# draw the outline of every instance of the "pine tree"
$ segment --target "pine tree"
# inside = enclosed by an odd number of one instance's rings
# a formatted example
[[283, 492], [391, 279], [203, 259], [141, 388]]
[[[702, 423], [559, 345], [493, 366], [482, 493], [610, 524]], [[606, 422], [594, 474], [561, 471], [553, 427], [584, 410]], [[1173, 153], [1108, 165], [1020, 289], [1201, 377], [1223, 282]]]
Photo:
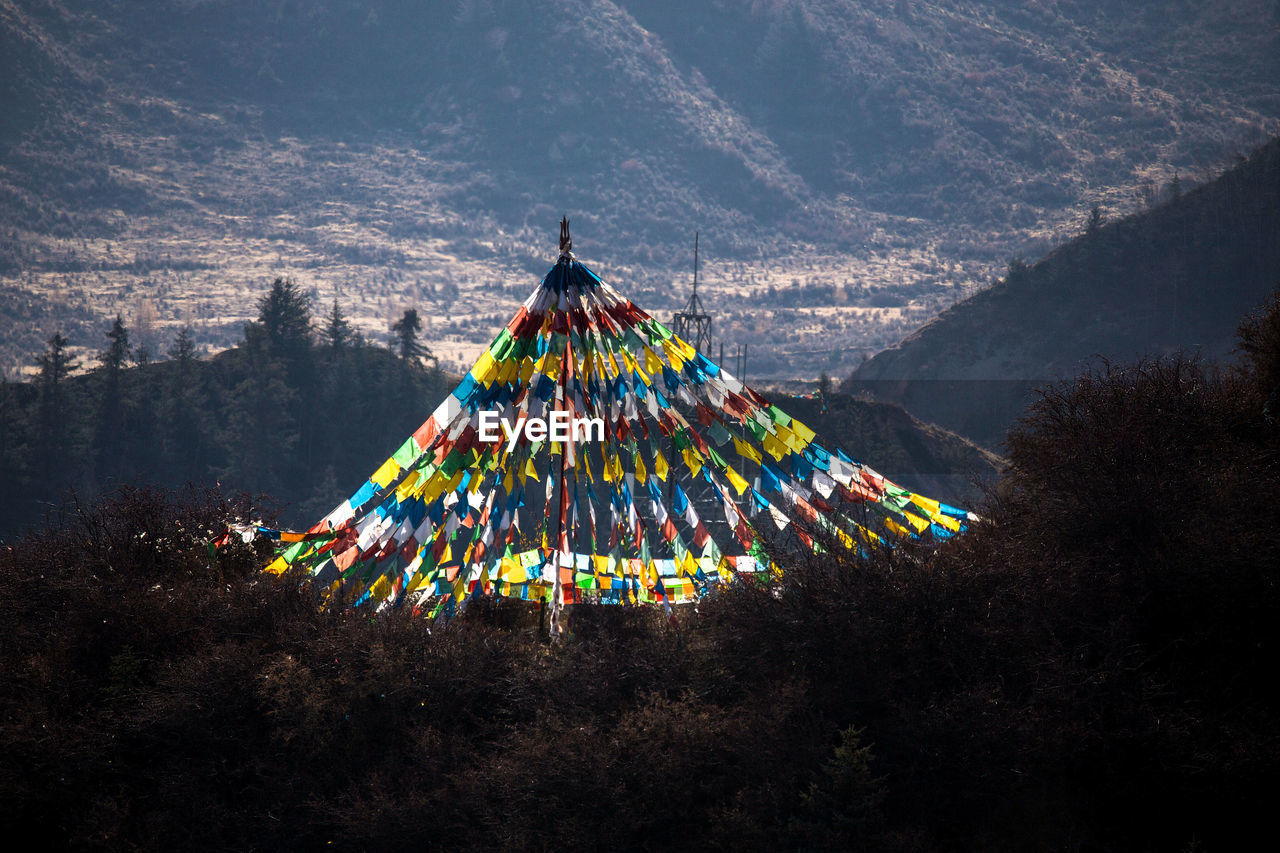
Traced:
[[187, 324], [179, 330], [169, 351], [170, 358], [176, 362], [180, 368], [189, 368], [196, 361], [196, 350], [191, 327]]
[[121, 374], [131, 352], [128, 328], [123, 324], [122, 316], [118, 314], [106, 336], [110, 344], [98, 357], [100, 365], [98, 372], [102, 377], [95, 419], [91, 452], [100, 483], [117, 482], [128, 468], [125, 446], [127, 404], [122, 393]]
[[[249, 358], [251, 375], [257, 377], [266, 385], [272, 376], [278, 376], [283, 386], [302, 400], [314, 399], [318, 385], [318, 366], [313, 357], [313, 337], [310, 299], [292, 279], [276, 278], [269, 291], [258, 303], [259, 315], [255, 322], [246, 325], [244, 353]], [[291, 415], [281, 421], [269, 420], [277, 425], [286, 421], [290, 424], [289, 446], [300, 448], [301, 460], [290, 460], [295, 464], [308, 464], [314, 448], [314, 437], [318, 428], [317, 419], [296, 419]], [[259, 397], [255, 390], [253, 406], [262, 414], [271, 406]], [[275, 470], [283, 460], [272, 460], [271, 469]]]
[[1098, 232], [1104, 221], [1100, 206], [1096, 204], [1092, 206], [1086, 225], [1086, 233], [1092, 234]]
[[218, 437], [228, 463], [220, 475], [233, 487], [277, 493], [292, 480], [292, 474], [301, 464], [294, 454], [301, 437], [305, 450], [315, 419], [306, 419], [300, 424], [294, 413], [297, 401], [312, 399], [311, 391], [290, 378], [286, 360], [279, 356], [267, 330], [267, 324], [261, 321], [245, 326], [246, 339], [239, 349], [245, 378], [229, 390], [222, 407], [226, 413], [226, 427]]
[[37, 407], [37, 431], [35, 437], [35, 456], [41, 481], [61, 488], [74, 465], [75, 450], [72, 446], [75, 433], [72, 408], [69, 404], [69, 393], [66, 380], [80, 365], [67, 351], [69, 341], [58, 332], [48, 340], [48, 349], [38, 359], [40, 370], [38, 381], [39, 397]]
[[6, 376], [0, 374], [0, 483], [8, 484], [9, 488], [0, 505], [0, 510], [11, 518], [15, 507], [8, 501], [11, 496], [15, 505], [24, 492], [27, 472], [25, 463], [24, 426], [23, 409], [14, 385]]
[[400, 320], [393, 324], [392, 331], [395, 337], [401, 358], [407, 362], [418, 363], [425, 360], [435, 362], [435, 357], [427, 346], [418, 341], [417, 336], [422, 328], [422, 321], [416, 309], [407, 309]]
[[69, 341], [59, 333], [55, 333], [48, 341], [49, 349], [39, 357], [38, 364], [40, 368], [39, 379], [42, 391], [46, 389], [57, 389], [66, 378], [79, 367], [78, 362], [66, 352]]
[[168, 387], [165, 391], [163, 408], [164, 453], [167, 476], [178, 483], [199, 481], [206, 473], [210, 464], [205, 455], [209, 452], [208, 428], [202, 416], [205, 399], [204, 385], [196, 355], [196, 350], [190, 327], [185, 326], [179, 330], [169, 351], [173, 363]]
[[[312, 343], [312, 332], [310, 299], [292, 279], [276, 278], [272, 283], [270, 291], [258, 303], [259, 315], [255, 323], [263, 332], [266, 344], [273, 354], [292, 361], [305, 358]], [[246, 326], [246, 341], [251, 333]]]
[[352, 330], [350, 324], [341, 309], [337, 300], [335, 299], [323, 330], [323, 340], [328, 347], [331, 355], [335, 355], [352, 342]]
[[121, 369], [129, 358], [131, 352], [128, 328], [124, 325], [121, 314], [117, 314], [112, 326], [106, 335], [110, 342], [106, 350], [99, 354], [98, 359], [103, 368], [109, 371], [117, 371]]

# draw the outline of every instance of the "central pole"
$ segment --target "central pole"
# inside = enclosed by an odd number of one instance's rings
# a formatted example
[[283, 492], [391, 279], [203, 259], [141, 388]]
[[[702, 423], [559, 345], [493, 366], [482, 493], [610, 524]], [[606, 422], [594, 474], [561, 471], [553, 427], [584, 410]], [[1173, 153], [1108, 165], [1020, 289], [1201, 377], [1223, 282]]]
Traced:
[[701, 308], [696, 303], [698, 276], [698, 244], [699, 234], [696, 230], [695, 235], [695, 249], [694, 266], [693, 285], [692, 290], [694, 299], [691, 301], [695, 306], [695, 310], [700, 312]]
[[[562, 539], [566, 540], [565, 527], [569, 496], [566, 486], [565, 475], [567, 452], [567, 442], [562, 442], [560, 447], [559, 484], [559, 494], [554, 547], [553, 567], [554, 575], [552, 605], [549, 628], [549, 634], [552, 641], [558, 640], [561, 631], [560, 616], [563, 606], [563, 586], [561, 576]], [[559, 407], [564, 407], [566, 399], [567, 377], [569, 361], [573, 357], [571, 344], [567, 338], [562, 359], [558, 393]]]

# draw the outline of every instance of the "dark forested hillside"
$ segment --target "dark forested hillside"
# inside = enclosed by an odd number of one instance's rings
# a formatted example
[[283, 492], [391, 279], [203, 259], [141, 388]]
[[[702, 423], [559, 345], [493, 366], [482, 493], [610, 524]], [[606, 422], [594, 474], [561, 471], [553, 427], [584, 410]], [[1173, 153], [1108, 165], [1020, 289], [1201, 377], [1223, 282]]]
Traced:
[[983, 485], [992, 483], [1005, 463], [1000, 457], [945, 429], [919, 420], [898, 405], [857, 398], [841, 393], [829, 393], [824, 396], [780, 398], [777, 403], [832, 444], [840, 447], [895, 482], [913, 491], [961, 506], [969, 506], [980, 498]]
[[1280, 430], [1266, 405], [1280, 375], [1280, 300], [1244, 327], [1244, 369], [1218, 373], [1180, 357], [1102, 370], [1050, 389], [1010, 435], [1010, 469], [972, 529], [936, 550], [905, 544], [861, 560], [838, 546], [766, 583], [738, 581], [690, 608], [574, 606], [565, 638], [548, 646], [527, 603], [475, 598], [452, 620], [323, 608], [298, 576], [262, 574], [268, 547], [235, 542], [210, 557], [206, 531], [259, 510], [243, 502], [132, 489], [0, 551], [0, 831], [53, 846], [164, 849], [669, 849], [1214, 851], [1248, 849], [1273, 830], [1273, 794], [1280, 782], [1275, 674], [1280, 662], [1280, 535], [1254, 510], [1280, 501]]
[[1084, 233], [1031, 266], [1015, 260], [1003, 281], [951, 308], [897, 346], [880, 353], [857, 369], [843, 388], [899, 402], [915, 414], [993, 447], [1000, 444], [1009, 425], [1032, 397], [1032, 387], [1074, 374], [1092, 358], [1125, 359], [1186, 349], [1217, 359], [1231, 352], [1238, 315], [1280, 285], [1280, 142], [1277, 138], [1213, 182], [1177, 195], [1154, 210], [1110, 223], [1100, 216], [1084, 223]]
[[72, 492], [83, 502], [122, 484], [180, 486], [188, 482], [270, 495], [289, 522], [311, 524], [372, 471], [399, 441], [417, 427], [453, 385], [451, 378], [364, 340], [352, 332], [338, 309], [313, 330], [309, 307], [292, 282], [278, 282], [260, 302], [260, 319], [246, 327], [243, 343], [209, 360], [197, 359], [190, 337], [180, 332], [165, 361], [155, 362], [128, 342], [128, 328], [118, 321], [103, 340], [104, 349], [90, 373], [68, 376], [78, 363], [70, 361], [60, 334], [51, 341], [36, 381], [0, 385], [0, 502], [4, 519], [0, 532], [11, 536], [64, 504]]

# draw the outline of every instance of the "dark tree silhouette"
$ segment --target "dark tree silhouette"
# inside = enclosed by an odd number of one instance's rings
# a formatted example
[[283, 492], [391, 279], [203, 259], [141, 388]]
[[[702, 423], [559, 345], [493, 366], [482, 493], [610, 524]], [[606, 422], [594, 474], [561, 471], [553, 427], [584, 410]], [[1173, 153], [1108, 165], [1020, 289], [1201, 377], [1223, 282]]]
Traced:
[[422, 322], [416, 309], [407, 309], [400, 320], [393, 324], [392, 329], [401, 358], [408, 362], [429, 361], [434, 362], [436, 359], [427, 346], [418, 341], [418, 334], [422, 328]]
[[1086, 233], [1096, 233], [1104, 222], [1104, 218], [1100, 206], [1096, 204], [1092, 206], [1086, 225]]
[[341, 309], [337, 300], [335, 299], [323, 329], [322, 336], [332, 355], [336, 354], [351, 342], [353, 334], [350, 324]]
[[48, 342], [49, 349], [39, 357], [38, 364], [40, 368], [39, 377], [41, 391], [50, 391], [58, 389], [66, 378], [79, 367], [78, 363], [67, 351], [69, 341], [59, 333], [55, 332]]
[[258, 304], [259, 312], [257, 323], [263, 329], [268, 347], [278, 354], [288, 356], [295, 355], [300, 351], [305, 352], [311, 341], [311, 308], [309, 298], [292, 279], [276, 278], [268, 294], [260, 299]]
[[210, 439], [208, 426], [201, 412], [206, 395], [190, 326], [184, 326], [178, 333], [169, 352], [173, 365], [162, 408], [165, 460], [177, 482], [197, 481], [207, 470]]
[[66, 378], [80, 366], [67, 351], [70, 342], [57, 331], [48, 342], [48, 350], [39, 357], [37, 428], [35, 442], [37, 463], [42, 475], [54, 482], [69, 469], [66, 460], [70, 457], [73, 431]]
[[196, 359], [196, 350], [191, 327], [188, 325], [181, 328], [175, 337], [174, 342], [169, 351], [169, 357], [182, 366], [188, 366]]
[[117, 314], [110, 330], [105, 335], [110, 342], [107, 347], [98, 357], [100, 364], [109, 371], [117, 371], [124, 366], [131, 353], [128, 328], [124, 325], [121, 315]]
[[102, 482], [116, 482], [123, 472], [127, 409], [121, 385], [121, 375], [131, 353], [129, 331], [118, 313], [106, 336], [109, 345], [98, 355], [99, 370], [105, 378], [100, 390], [92, 441], [98, 477]]

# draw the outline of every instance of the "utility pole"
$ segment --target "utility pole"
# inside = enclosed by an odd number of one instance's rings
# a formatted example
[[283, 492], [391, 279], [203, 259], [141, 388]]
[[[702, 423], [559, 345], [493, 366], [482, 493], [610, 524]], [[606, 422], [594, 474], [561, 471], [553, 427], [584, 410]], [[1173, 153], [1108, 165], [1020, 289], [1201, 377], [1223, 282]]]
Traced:
[[704, 311], [697, 293], [698, 277], [698, 247], [699, 233], [695, 232], [694, 274], [691, 297], [682, 311], [673, 314], [672, 328], [676, 335], [690, 344], [700, 353], [709, 354], [711, 347], [712, 317]]

